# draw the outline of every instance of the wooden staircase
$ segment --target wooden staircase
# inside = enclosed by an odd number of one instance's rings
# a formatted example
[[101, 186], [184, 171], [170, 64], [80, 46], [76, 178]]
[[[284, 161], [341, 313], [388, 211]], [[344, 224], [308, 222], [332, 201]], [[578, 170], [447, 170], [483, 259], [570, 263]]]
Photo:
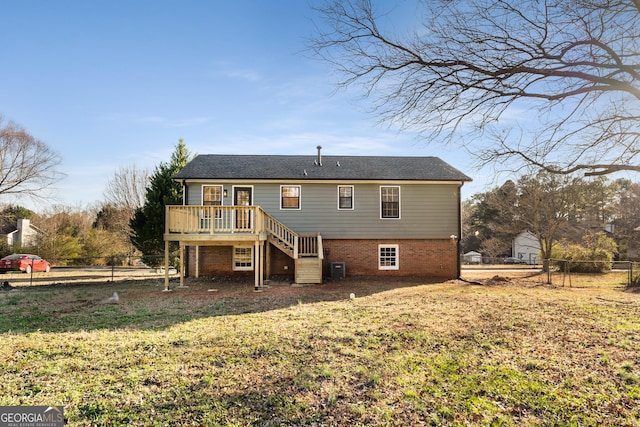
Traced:
[[309, 284], [322, 283], [322, 264], [323, 256], [322, 239], [320, 234], [314, 235], [300, 235], [286, 226], [265, 212], [265, 227], [268, 235], [267, 241], [295, 260], [295, 282], [299, 284]]

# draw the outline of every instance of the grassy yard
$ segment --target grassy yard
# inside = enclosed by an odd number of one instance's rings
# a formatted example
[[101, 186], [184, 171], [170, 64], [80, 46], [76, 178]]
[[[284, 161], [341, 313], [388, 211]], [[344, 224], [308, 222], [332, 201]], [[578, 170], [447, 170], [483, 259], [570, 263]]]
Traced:
[[[444, 283], [420, 281], [391, 282], [348, 280], [299, 288], [275, 284], [263, 292], [254, 292], [251, 283], [189, 282], [189, 288], [163, 293], [161, 280], [106, 283], [27, 286], [0, 292], [0, 358], [1, 362], [0, 405], [64, 405], [67, 425], [108, 425], [279, 426], [283, 425], [334, 426], [486, 425], [507, 426], [640, 426], [640, 293], [626, 292], [618, 279], [573, 276], [571, 286], [545, 286], [540, 278], [495, 280], [479, 285], [457, 281]], [[117, 303], [107, 300], [115, 291], [120, 296]]]

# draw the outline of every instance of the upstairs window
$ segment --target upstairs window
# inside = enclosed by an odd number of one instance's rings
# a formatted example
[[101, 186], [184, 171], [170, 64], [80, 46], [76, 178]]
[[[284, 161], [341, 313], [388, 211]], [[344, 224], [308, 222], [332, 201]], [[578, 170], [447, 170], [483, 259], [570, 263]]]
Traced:
[[217, 185], [215, 186], [203, 186], [203, 192], [202, 197], [204, 206], [218, 206], [222, 205], [222, 185]]
[[380, 189], [381, 212], [380, 214], [381, 218], [400, 219], [400, 187], [396, 186], [381, 186]]
[[[202, 186], [202, 206], [222, 206], [223, 189], [222, 185], [217, 185], [213, 186]], [[211, 210], [208, 209], [203, 211], [202, 217], [203, 221], [201, 224], [201, 227], [208, 228], [210, 225], [209, 220], [211, 217]], [[215, 209], [215, 219], [220, 218], [222, 213], [220, 209]]]
[[353, 186], [338, 186], [338, 209], [343, 210], [350, 210], [354, 209], [353, 198]]
[[281, 186], [281, 209], [300, 209], [300, 198], [301, 190], [300, 186]]

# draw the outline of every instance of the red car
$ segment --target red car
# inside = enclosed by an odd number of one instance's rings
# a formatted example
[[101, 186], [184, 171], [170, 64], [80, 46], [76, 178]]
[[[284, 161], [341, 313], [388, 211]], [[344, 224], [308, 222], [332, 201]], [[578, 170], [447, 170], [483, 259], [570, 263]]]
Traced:
[[49, 262], [36, 255], [28, 254], [12, 254], [0, 259], [0, 273], [5, 273], [8, 271], [22, 271], [28, 273], [40, 271], [49, 273], [51, 266]]

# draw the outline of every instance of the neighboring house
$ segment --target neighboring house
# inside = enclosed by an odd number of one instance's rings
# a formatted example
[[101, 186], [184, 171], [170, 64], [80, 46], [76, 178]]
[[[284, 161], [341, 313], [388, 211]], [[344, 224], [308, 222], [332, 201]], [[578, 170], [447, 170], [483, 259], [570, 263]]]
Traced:
[[[319, 146], [317, 155], [199, 155], [174, 176], [184, 187], [184, 206], [167, 206], [165, 245], [167, 253], [170, 240], [180, 242], [181, 270], [192, 276], [224, 274], [254, 274], [256, 287], [273, 275], [291, 275], [296, 283], [321, 283], [323, 277], [338, 269], [347, 275], [433, 276], [454, 278], [459, 276], [460, 196], [461, 186], [472, 179], [435, 157], [330, 156], [322, 157]], [[168, 253], [164, 264], [168, 268]]]
[[528, 264], [535, 264], [538, 262], [538, 258], [540, 254], [540, 244], [538, 238], [532, 233], [528, 231], [523, 231], [514, 238], [512, 246], [512, 256], [523, 260]]
[[18, 250], [23, 247], [27, 246], [34, 245], [37, 235], [41, 232], [38, 228], [32, 225], [28, 219], [18, 219], [16, 226], [9, 226], [3, 230], [3, 235], [4, 233], [8, 245], [11, 250]]
[[463, 255], [463, 262], [466, 264], [481, 264], [482, 262], [482, 255], [479, 253], [475, 251], [469, 251]]

